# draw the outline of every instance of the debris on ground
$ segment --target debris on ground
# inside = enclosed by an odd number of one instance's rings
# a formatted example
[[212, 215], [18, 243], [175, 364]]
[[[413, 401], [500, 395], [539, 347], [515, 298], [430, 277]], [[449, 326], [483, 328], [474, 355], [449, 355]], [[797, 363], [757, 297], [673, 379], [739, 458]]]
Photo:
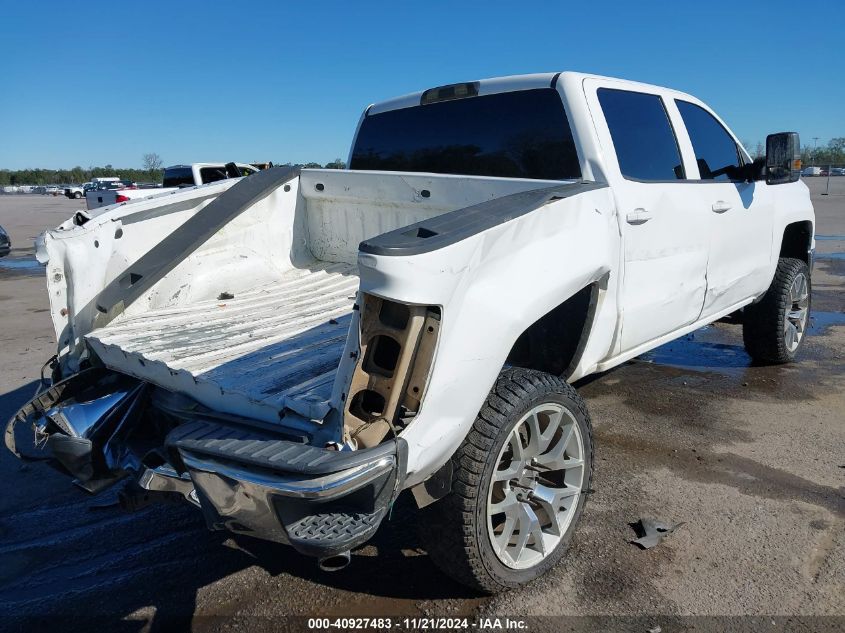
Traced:
[[642, 549], [649, 549], [654, 547], [660, 543], [664, 538], [673, 532], [685, 522], [681, 522], [671, 526], [659, 520], [651, 518], [642, 518], [636, 523], [630, 525], [637, 533], [639, 537], [629, 542], [639, 545]]

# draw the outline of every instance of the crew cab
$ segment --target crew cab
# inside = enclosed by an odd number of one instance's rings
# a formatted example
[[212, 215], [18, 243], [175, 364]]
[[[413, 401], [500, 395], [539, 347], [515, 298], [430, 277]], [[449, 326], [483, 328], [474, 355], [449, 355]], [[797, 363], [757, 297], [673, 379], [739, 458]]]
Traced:
[[237, 178], [255, 173], [259, 170], [251, 165], [236, 163], [196, 163], [191, 165], [174, 165], [165, 169], [162, 185], [111, 187], [99, 188], [85, 192], [87, 208], [91, 210], [110, 205], [148, 197], [164, 193], [168, 193], [180, 188], [197, 186], [229, 178]]
[[[500, 78], [437, 87], [369, 106], [359, 120], [346, 171], [281, 167], [108, 209], [92, 219], [77, 215], [44, 236], [48, 288], [58, 345], [50, 385], [17, 413], [7, 428], [6, 445], [23, 458], [45, 454], [92, 494], [121, 481], [125, 507], [173, 496], [199, 507], [209, 526], [287, 544], [333, 570], [346, 565], [352, 549], [370, 539], [402, 490], [410, 490], [421, 510], [421, 534], [432, 559], [455, 579], [486, 592], [500, 591], [536, 579], [562, 558], [585, 504], [593, 470], [593, 440], [588, 409], [571, 384], [740, 310], [745, 346], [756, 362], [792, 362], [806, 338], [815, 219], [807, 188], [800, 180], [799, 144], [794, 132], [769, 135], [766, 157], [754, 162], [724, 122], [703, 101], [682, 92], [630, 81], [565, 72]], [[34, 426], [37, 448], [20, 452], [16, 424]]]

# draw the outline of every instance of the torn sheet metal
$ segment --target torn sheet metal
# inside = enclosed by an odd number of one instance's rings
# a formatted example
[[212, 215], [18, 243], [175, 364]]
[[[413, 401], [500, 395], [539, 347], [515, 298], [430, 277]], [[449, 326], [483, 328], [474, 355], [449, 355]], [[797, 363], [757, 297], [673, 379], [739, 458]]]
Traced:
[[100, 369], [89, 369], [54, 385], [22, 407], [7, 425], [5, 438], [7, 447], [17, 455], [15, 440], [15, 427], [22, 422], [31, 425], [35, 433], [36, 447], [48, 448], [53, 458], [87, 490], [93, 491], [116, 480], [116, 474], [138, 468], [139, 462], [126, 445], [126, 437], [131, 431], [140, 414], [142, 398], [146, 385], [132, 378]]

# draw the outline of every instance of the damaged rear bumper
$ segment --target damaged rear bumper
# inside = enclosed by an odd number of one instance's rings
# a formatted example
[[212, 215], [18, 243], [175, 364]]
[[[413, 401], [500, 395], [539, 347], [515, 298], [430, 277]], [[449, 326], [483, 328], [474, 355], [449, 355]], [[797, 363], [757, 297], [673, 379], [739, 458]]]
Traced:
[[[220, 529], [286, 544], [307, 555], [326, 558], [345, 553], [371, 539], [402, 488], [406, 474], [407, 444], [399, 437], [369, 449], [340, 451], [320, 448], [266, 427], [260, 428], [228, 419], [221, 421], [211, 412], [198, 409], [175, 419], [165, 407], [157, 407], [157, 395], [144, 383], [98, 370], [89, 370], [58, 383], [25, 405], [5, 430], [7, 447], [22, 458], [15, 445], [15, 423], [30, 422], [36, 431], [36, 446], [43, 449], [86, 490], [95, 493], [120, 479], [131, 478], [121, 495], [130, 510], [156, 499], [183, 498], [201, 508], [209, 529]], [[157, 441], [151, 441], [149, 428], [160, 429]]]
[[210, 421], [199, 421], [177, 428], [168, 438], [168, 447], [176, 450], [194, 485], [197, 499], [210, 529], [223, 529], [264, 539], [289, 544], [303, 554], [320, 557], [334, 556], [364, 543], [374, 534], [401, 489], [404, 480], [407, 451], [405, 442], [400, 438], [367, 450], [339, 452], [259, 435], [249, 430], [223, 426]]

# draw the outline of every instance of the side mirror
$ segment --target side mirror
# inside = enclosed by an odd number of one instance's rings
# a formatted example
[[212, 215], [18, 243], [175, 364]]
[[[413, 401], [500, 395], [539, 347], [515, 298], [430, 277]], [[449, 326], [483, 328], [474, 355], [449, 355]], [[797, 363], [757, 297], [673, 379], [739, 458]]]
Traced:
[[801, 166], [799, 134], [794, 132], [785, 132], [768, 135], [766, 141], [766, 184], [780, 184], [799, 181]]

